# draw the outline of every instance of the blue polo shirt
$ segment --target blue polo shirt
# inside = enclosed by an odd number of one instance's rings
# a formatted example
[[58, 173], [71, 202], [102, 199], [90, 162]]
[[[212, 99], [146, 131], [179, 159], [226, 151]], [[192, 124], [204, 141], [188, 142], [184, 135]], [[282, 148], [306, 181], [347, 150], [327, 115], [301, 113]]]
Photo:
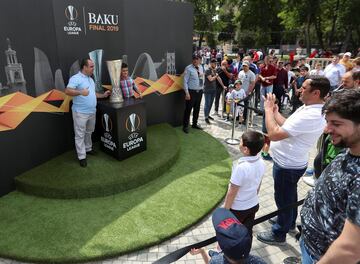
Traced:
[[84, 74], [80, 71], [75, 75], [71, 77], [67, 86], [69, 88], [80, 90], [87, 88], [89, 89], [89, 93], [87, 96], [77, 95], [79, 96], [74, 96], [73, 99], [72, 111], [80, 113], [89, 114], [97, 113], [96, 112], [96, 107], [97, 103], [94, 80], [90, 77]]

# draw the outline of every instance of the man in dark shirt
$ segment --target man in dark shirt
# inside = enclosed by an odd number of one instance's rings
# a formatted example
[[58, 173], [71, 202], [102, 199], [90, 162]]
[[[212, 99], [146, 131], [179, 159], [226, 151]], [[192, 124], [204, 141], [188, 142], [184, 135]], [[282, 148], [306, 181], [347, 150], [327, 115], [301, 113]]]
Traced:
[[281, 61], [278, 62], [277, 77], [274, 81], [274, 93], [277, 99], [278, 103], [279, 112], [281, 112], [282, 106], [282, 96], [284, 96], [287, 91], [288, 87], [288, 73], [284, 67], [284, 63]]
[[[232, 72], [231, 74], [231, 69], [229, 69], [228, 61], [227, 60], [223, 60], [221, 63], [221, 65], [218, 69], [217, 67], [217, 72], [222, 81], [223, 85], [221, 85], [218, 81], [217, 86], [217, 90], [215, 100], [215, 114], [218, 115], [219, 104], [221, 95], [225, 93], [224, 92], [223, 86], [228, 87], [230, 80], [233, 76]], [[221, 111], [225, 112], [225, 108]], [[223, 97], [223, 102], [225, 99], [223, 95]]]
[[332, 142], [335, 146], [348, 148], [347, 153], [340, 154], [333, 160], [323, 172], [317, 182], [314, 189], [308, 195], [301, 211], [301, 219], [303, 230], [301, 242], [302, 260], [302, 264], [308, 264], [317, 262], [318, 264], [331, 263], [358, 263], [360, 260], [360, 229], [360, 117], [358, 113], [360, 112], [360, 89], [353, 89], [334, 93], [332, 97], [323, 107], [323, 111], [326, 115], [327, 125], [325, 129], [326, 133], [330, 134]]
[[222, 90], [226, 88], [223, 84], [221, 79], [216, 71], [216, 65], [217, 61], [213, 58], [210, 63], [210, 67], [205, 71], [205, 78], [204, 91], [205, 103], [204, 108], [205, 122], [208, 124], [212, 123], [209, 121], [214, 119], [210, 116], [210, 114], [211, 109], [216, 93], [217, 80], [221, 86]]

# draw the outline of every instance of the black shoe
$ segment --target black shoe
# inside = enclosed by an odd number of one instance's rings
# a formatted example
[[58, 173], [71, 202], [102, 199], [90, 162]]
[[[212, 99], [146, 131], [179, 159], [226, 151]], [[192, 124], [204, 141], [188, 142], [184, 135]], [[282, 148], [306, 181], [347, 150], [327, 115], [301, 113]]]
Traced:
[[214, 118], [210, 116], [207, 118], [210, 120], [214, 120]]
[[192, 125], [192, 128], [196, 129], [203, 130], [203, 129], [200, 125], [196, 124], [197, 125]]
[[208, 119], [210, 118], [205, 118], [205, 122], [209, 125], [211, 124], [210, 120]]
[[98, 153], [93, 149], [91, 150], [86, 152], [87, 155], [95, 155]]
[[87, 160], [86, 159], [83, 159], [79, 160], [79, 162], [81, 167], [86, 167], [87, 165]]
[[269, 231], [271, 232], [264, 232], [257, 234], [257, 239], [262, 242], [271, 245], [284, 245], [286, 240], [285, 239], [285, 238], [283, 239], [276, 237], [273, 232]]
[[189, 133], [189, 128], [187, 127], [183, 127], [183, 132], [187, 134]]

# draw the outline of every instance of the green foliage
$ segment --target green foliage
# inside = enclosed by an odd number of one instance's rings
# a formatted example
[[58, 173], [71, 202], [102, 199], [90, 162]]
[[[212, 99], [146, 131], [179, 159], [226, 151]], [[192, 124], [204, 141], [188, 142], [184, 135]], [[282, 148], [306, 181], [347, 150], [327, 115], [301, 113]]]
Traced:
[[[194, 3], [195, 9], [195, 28], [199, 31], [206, 31], [205, 35], [209, 35], [211, 31], [212, 38], [217, 35], [213, 32], [219, 32], [218, 41], [225, 41], [234, 40], [241, 46], [245, 48], [258, 48], [270, 45], [304, 43], [309, 48], [314, 44], [319, 45], [322, 49], [333, 48], [336, 43], [342, 43], [342, 50], [348, 47], [357, 48], [360, 38], [360, 17], [357, 13], [360, 5], [360, 0], [311, 0], [307, 1], [291, 0], [218, 0], [214, 1], [204, 0], [190, 0]], [[218, 21], [210, 20], [216, 16], [220, 17]]]

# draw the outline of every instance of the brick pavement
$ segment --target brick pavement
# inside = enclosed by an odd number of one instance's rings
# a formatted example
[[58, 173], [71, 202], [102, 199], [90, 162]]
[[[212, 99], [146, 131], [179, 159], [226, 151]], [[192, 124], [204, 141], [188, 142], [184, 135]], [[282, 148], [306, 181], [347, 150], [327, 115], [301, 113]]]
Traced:
[[[205, 217], [202, 221], [188, 230], [173, 238], [153, 247], [116, 258], [103, 261], [91, 262], [87, 264], [144, 264], [151, 263], [160, 258], [178, 249], [193, 243], [199, 242], [215, 235], [211, 221], [211, 215]], [[287, 235], [287, 244], [283, 246], [272, 246], [261, 243], [254, 237], [253, 241], [252, 254], [262, 257], [268, 263], [274, 263], [278, 264], [283, 263], [283, 259], [290, 256], [300, 256], [300, 250], [299, 245], [295, 240], [293, 235]], [[204, 128], [204, 130], [219, 140], [228, 150], [233, 159], [237, 159], [241, 156], [237, 146], [232, 146], [225, 143], [224, 140], [231, 136], [231, 125], [225, 122], [219, 117], [215, 117], [215, 121], [210, 125], [206, 125], [204, 121], [203, 110], [202, 105], [199, 119], [200, 123]], [[260, 209], [257, 214], [257, 217], [261, 216], [276, 210], [273, 194], [272, 162], [266, 161], [266, 173], [263, 180], [260, 192]], [[203, 263], [200, 255], [194, 256], [188, 254], [175, 263], [184, 264]], [[299, 199], [305, 197], [310, 188], [300, 180], [298, 185]], [[261, 231], [269, 230], [271, 226], [267, 221], [254, 227], [254, 236]], [[261, 117], [255, 116], [255, 126], [251, 129], [261, 130]], [[0, 258], [0, 264], [26, 264], [24, 263]], [[235, 138], [239, 138], [244, 130], [244, 125], [235, 129]], [[314, 158], [316, 151], [315, 145], [310, 154], [310, 161]], [[211, 244], [206, 249], [215, 249], [217, 244]]]

